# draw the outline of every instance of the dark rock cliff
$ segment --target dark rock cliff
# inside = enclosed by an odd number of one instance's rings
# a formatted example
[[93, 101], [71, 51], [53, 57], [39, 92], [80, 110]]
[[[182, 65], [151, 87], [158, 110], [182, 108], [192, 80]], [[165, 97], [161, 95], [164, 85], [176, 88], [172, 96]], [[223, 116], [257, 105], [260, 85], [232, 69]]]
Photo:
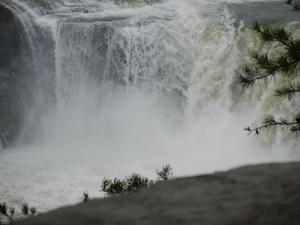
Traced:
[[13, 14], [9, 10], [5, 8], [0, 6], [0, 76], [0, 131], [1, 143], [3, 147], [4, 147], [13, 141], [17, 134], [17, 129], [21, 126], [20, 121], [21, 114], [18, 104], [21, 96], [17, 92], [17, 90], [20, 86], [16, 75], [20, 73], [21, 52], [20, 48], [21, 46], [20, 27]]
[[[10, 9], [8, 1], [0, 2], [0, 97], [0, 146], [5, 147], [13, 145], [20, 136], [25, 123], [28, 129], [23, 136], [22, 143], [30, 142], [34, 133], [35, 126], [41, 118], [41, 114], [43, 114], [54, 100], [53, 89], [49, 83], [53, 84], [54, 76], [54, 42], [48, 29], [37, 26], [32, 19], [24, 22], [23, 13], [12, 4]], [[37, 99], [41, 99], [42, 105], [36, 105]], [[35, 119], [29, 122], [28, 115]], [[30, 26], [30, 30], [25, 26]], [[48, 91], [50, 88], [52, 92]]]

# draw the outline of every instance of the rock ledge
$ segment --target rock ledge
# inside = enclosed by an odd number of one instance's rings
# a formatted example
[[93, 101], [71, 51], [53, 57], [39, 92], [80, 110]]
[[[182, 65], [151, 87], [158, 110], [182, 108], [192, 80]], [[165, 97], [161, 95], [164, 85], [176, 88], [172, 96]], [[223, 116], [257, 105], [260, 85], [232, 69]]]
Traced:
[[52, 212], [16, 223], [20, 225], [97, 225], [173, 225], [177, 224], [188, 225], [259, 225], [300, 225], [300, 163], [293, 163], [256, 165], [243, 167], [225, 172], [220, 172], [210, 175], [205, 175], [187, 178], [182, 178], [159, 184], [152, 188], [133, 193], [122, 195], [118, 197], [96, 200], [70, 207], [59, 209]]

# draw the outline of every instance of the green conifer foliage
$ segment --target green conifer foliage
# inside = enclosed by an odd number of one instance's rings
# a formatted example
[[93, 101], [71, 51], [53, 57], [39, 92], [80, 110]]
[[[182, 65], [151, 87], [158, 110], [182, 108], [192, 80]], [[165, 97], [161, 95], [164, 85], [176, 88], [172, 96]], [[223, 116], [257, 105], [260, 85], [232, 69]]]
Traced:
[[[240, 82], [244, 88], [252, 87], [257, 82], [263, 80], [269, 80], [278, 76], [295, 77], [299, 78], [300, 58], [300, 39], [294, 38], [292, 33], [289, 32], [282, 27], [278, 27], [265, 25], [260, 25], [256, 22], [252, 27], [265, 42], [275, 42], [282, 47], [282, 51], [274, 57], [270, 57], [269, 55], [260, 53], [253, 50], [252, 57], [254, 61], [254, 65], [247, 65], [244, 69], [244, 73], [239, 78]], [[254, 132], [259, 135], [261, 130], [276, 126], [277, 126], [289, 129], [293, 133], [300, 134], [300, 115], [298, 112], [291, 121], [284, 118], [281, 118], [277, 120], [272, 116], [268, 115], [260, 126], [252, 128], [250, 127], [245, 128], [245, 131]], [[293, 98], [299, 98], [300, 88], [300, 82], [298, 78], [296, 82], [291, 82], [287, 85], [277, 89], [273, 95], [280, 97], [285, 97], [290, 100]]]

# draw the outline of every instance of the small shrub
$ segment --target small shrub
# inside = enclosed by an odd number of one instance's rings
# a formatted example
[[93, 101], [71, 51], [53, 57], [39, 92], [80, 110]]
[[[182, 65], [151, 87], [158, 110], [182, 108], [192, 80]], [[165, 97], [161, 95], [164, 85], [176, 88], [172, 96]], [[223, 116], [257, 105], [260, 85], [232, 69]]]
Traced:
[[87, 192], [84, 192], [83, 195], [83, 201], [84, 203], [89, 201], [90, 200], [89, 195]]
[[104, 178], [102, 182], [100, 191], [104, 192], [109, 196], [125, 193], [138, 190], [142, 188], [148, 188], [152, 186], [158, 181], [164, 181], [172, 179], [173, 177], [172, 167], [169, 165], [165, 165], [161, 170], [157, 170], [156, 173], [158, 177], [157, 181], [150, 180], [149, 178], [145, 177], [143, 177], [137, 174], [132, 174], [131, 176], [124, 178], [126, 179], [121, 179], [117, 178], [111, 179]]
[[37, 211], [38, 210], [34, 207], [31, 207], [30, 210], [30, 214], [31, 216], [35, 216], [35, 215]]
[[[0, 225], [14, 222], [16, 214], [15, 208], [13, 207], [7, 207], [7, 205], [4, 201], [4, 203], [0, 204]], [[35, 216], [37, 211], [35, 207], [29, 207], [28, 203], [24, 203], [21, 208], [21, 211], [19, 215], [22, 214], [22, 215], [27, 217], [31, 216]], [[5, 219], [5, 221], [2, 220]]]
[[171, 166], [171, 165], [168, 164], [164, 166], [159, 170], [156, 170], [156, 174], [157, 174], [159, 180], [167, 181], [168, 180], [172, 179], [174, 175], [172, 171], [173, 170]]
[[15, 213], [15, 209], [13, 208], [8, 208], [5, 202], [1, 204], [0, 205], [0, 215], [5, 218], [10, 222], [13, 222], [14, 220], [13, 218]]
[[27, 203], [24, 203], [22, 206], [22, 213], [24, 216], [28, 216], [29, 214], [29, 207]]
[[113, 179], [114, 180], [104, 178], [104, 180], [102, 182], [101, 189], [102, 191], [107, 193], [108, 195], [112, 195], [117, 194], [124, 193], [126, 189], [126, 183], [124, 181], [117, 178]]
[[150, 187], [153, 182], [154, 181], [152, 181], [145, 177], [141, 177], [141, 176], [137, 174], [134, 174], [130, 177], [129, 177], [126, 179], [127, 191], [133, 191], [142, 188]]
[[147, 178], [141, 176], [137, 174], [132, 174], [131, 176], [124, 179], [120, 179], [116, 178], [112, 180], [111, 179], [107, 179], [105, 178], [102, 182], [101, 187], [101, 191], [105, 192], [109, 195], [112, 195], [119, 194], [136, 190], [143, 188], [150, 187], [153, 182]]

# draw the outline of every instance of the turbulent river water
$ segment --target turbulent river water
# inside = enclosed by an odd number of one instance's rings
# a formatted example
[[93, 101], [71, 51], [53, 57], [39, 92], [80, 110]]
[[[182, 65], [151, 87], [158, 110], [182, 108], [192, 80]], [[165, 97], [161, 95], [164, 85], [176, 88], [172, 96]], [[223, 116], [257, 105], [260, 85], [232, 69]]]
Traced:
[[138, 1], [127, 3], [99, 0], [57, 0], [51, 2], [47, 0], [1, 0], [0, 5], [11, 12], [21, 31], [20, 64], [15, 66], [26, 69], [26, 76], [19, 70], [21, 89], [25, 78], [31, 80], [26, 82], [26, 93], [20, 93], [23, 99], [22, 122], [13, 146], [0, 152], [0, 201], [5, 201], [12, 205], [19, 205], [25, 201], [43, 211], [80, 201], [83, 192], [88, 192], [95, 197], [103, 196], [98, 190], [103, 177], [125, 176], [135, 172], [154, 178], [154, 170], [167, 163], [172, 165], [176, 176], [191, 175], [225, 169], [244, 164], [299, 159], [299, 141], [285, 131], [273, 130], [261, 136], [248, 135], [243, 129], [246, 125], [257, 124], [265, 114], [271, 113], [278, 117], [294, 113], [299, 106], [299, 102], [273, 98], [274, 84], [260, 84], [250, 90], [243, 90], [236, 81], [242, 65], [249, 60], [248, 49], [259, 46], [260, 42], [252, 32], [246, 29], [242, 23], [237, 23], [235, 18], [226, 7], [226, 3], [239, 1], [183, 0], [165, 0], [152, 4], [146, 4]]

